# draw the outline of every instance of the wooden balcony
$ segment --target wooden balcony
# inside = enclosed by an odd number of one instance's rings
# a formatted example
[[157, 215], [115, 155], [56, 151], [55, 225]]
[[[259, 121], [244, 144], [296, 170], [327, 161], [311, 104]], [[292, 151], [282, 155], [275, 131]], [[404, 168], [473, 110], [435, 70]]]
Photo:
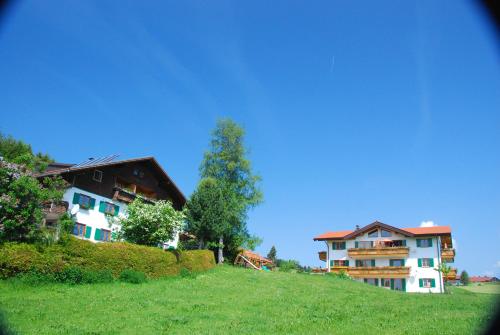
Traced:
[[358, 278], [404, 278], [409, 277], [410, 271], [410, 267], [400, 266], [384, 266], [380, 267], [348, 267], [347, 272], [351, 277]]
[[331, 268], [331, 272], [337, 273], [342, 271], [346, 273], [348, 273], [348, 271], [349, 267], [347, 266], [332, 266]]
[[321, 251], [319, 252], [318, 253], [319, 259], [322, 261], [326, 261], [327, 255], [326, 251]]
[[409, 253], [409, 247], [374, 247], [372, 248], [352, 248], [348, 249], [348, 253], [349, 257], [359, 259], [387, 258], [404, 258], [408, 257]]
[[443, 278], [447, 281], [451, 280], [455, 280], [457, 275], [457, 270], [456, 268], [452, 268], [445, 278]]
[[449, 262], [453, 262], [454, 261], [455, 253], [455, 249], [451, 248], [442, 248], [441, 253], [441, 254], [443, 261]]

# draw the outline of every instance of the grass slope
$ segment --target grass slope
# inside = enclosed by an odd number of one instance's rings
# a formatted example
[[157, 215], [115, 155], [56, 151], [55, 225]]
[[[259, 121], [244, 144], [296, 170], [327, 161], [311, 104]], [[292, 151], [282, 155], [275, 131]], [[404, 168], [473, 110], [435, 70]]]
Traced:
[[476, 333], [490, 318], [496, 295], [480, 294], [455, 289], [451, 295], [408, 294], [384, 290], [360, 283], [323, 276], [281, 273], [268, 273], [223, 266], [199, 275], [196, 279], [176, 277], [156, 280], [140, 285], [120, 283], [73, 286], [58, 284], [36, 287], [31, 287], [12, 281], [0, 281], [0, 308], [4, 310], [8, 321], [14, 329], [24, 334], [154, 334], [161, 333], [188, 334], [219, 334], [224, 333], [247, 334], [266, 333], [327, 334], [467, 334]]

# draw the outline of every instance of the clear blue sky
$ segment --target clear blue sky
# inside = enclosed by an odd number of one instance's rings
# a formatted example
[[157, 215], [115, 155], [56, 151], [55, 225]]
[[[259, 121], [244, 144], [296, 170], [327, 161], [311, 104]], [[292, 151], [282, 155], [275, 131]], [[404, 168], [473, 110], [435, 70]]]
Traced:
[[400, 227], [412, 227], [429, 220], [439, 225], [451, 225], [457, 248], [456, 266], [473, 274], [500, 273], [500, 69], [498, 40], [482, 12], [469, 1], [369, 1], [361, 2], [222, 1], [127, 1], [20, 1], [10, 9], [0, 28], [0, 130], [32, 144], [35, 150], [48, 152], [59, 161], [70, 162], [116, 153], [123, 158], [154, 155], [188, 196], [198, 182], [198, 167], [217, 117], [230, 117], [245, 126], [254, 169], [263, 176], [264, 203], [249, 214], [249, 229], [265, 240], [257, 250], [265, 254], [274, 243], [281, 258], [292, 258], [309, 265], [321, 265], [316, 253], [325, 246], [311, 238], [328, 230], [345, 230], [377, 220]]

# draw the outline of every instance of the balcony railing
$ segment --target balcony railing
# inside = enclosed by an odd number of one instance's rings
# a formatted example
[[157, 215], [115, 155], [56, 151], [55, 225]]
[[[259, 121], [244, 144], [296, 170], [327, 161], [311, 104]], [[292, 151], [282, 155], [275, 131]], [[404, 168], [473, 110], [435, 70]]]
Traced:
[[452, 262], [454, 261], [455, 253], [455, 249], [451, 248], [443, 248], [441, 251], [441, 255], [443, 260]]
[[318, 253], [319, 259], [322, 261], [326, 261], [327, 255], [326, 251], [321, 251], [319, 252]]
[[361, 259], [363, 258], [370, 259], [380, 257], [403, 258], [408, 257], [409, 253], [409, 247], [397, 247], [384, 247], [362, 248], [352, 248], [348, 249], [348, 253], [349, 257]]
[[445, 275], [445, 280], [449, 281], [450, 280], [455, 280], [457, 275], [457, 270], [456, 268], [452, 268], [448, 273], [446, 277]]
[[404, 278], [409, 277], [410, 271], [410, 267], [400, 266], [383, 266], [379, 267], [348, 267], [347, 272], [351, 277], [360, 278]]

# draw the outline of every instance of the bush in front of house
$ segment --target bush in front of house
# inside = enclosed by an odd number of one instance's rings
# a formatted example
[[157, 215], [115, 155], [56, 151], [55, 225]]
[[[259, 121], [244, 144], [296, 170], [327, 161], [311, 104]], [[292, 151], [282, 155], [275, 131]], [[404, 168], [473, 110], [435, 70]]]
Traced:
[[137, 271], [130, 269], [126, 269], [121, 272], [119, 278], [120, 281], [136, 284], [140, 284], [146, 282], [147, 280], [145, 275], [143, 272]]
[[[63, 243], [45, 246], [23, 243], [8, 242], [0, 245], [0, 278], [9, 278], [32, 272], [36, 272], [43, 275], [61, 275], [68, 271], [68, 279], [72, 268], [78, 268], [87, 273], [88, 278], [92, 277], [91, 273], [98, 277], [106, 277], [110, 272], [113, 278], [118, 278], [123, 271], [128, 269], [143, 272], [147, 278], [155, 278], [178, 275], [181, 269], [185, 268], [192, 272], [205, 271], [215, 266], [215, 262], [213, 252], [209, 250], [197, 250], [181, 252], [179, 262], [173, 252], [154, 247], [142, 246], [124, 242], [102, 243], [97, 244], [72, 237]], [[99, 271], [108, 271], [106, 275]], [[94, 279], [85, 279], [88, 283]]]

